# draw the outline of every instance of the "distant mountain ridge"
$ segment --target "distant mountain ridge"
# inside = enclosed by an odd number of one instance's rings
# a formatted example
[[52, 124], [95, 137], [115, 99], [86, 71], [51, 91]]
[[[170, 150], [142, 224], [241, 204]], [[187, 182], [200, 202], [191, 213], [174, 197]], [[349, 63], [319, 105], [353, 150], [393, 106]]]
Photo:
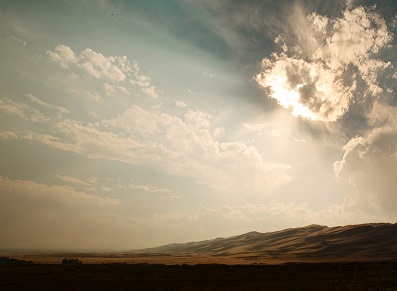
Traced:
[[230, 257], [249, 260], [276, 259], [291, 261], [319, 260], [324, 261], [354, 261], [365, 260], [369, 261], [378, 260], [397, 260], [397, 224], [381, 223], [364, 224], [330, 227], [318, 225], [310, 225], [305, 227], [293, 228], [267, 233], [251, 232], [226, 238], [218, 238], [199, 242], [177, 243], [135, 251], [134, 253], [141, 254], [183, 256], [195, 256]]

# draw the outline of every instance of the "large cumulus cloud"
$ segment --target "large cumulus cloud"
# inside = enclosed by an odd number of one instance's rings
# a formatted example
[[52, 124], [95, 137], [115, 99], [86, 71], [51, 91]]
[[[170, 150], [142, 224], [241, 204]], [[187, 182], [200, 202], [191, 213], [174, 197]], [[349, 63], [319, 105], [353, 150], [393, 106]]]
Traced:
[[364, 96], [373, 97], [383, 93], [387, 89], [379, 85], [379, 77], [392, 63], [383, 60], [377, 55], [380, 51], [386, 49], [392, 40], [392, 35], [389, 30], [384, 19], [371, 8], [356, 7], [347, 9], [338, 17], [323, 16], [316, 13], [305, 16], [304, 11], [299, 10], [293, 15], [297, 20], [296, 26], [278, 36], [275, 41], [280, 47], [281, 51], [273, 54], [261, 62], [261, 70], [254, 79], [268, 91], [269, 97], [277, 100], [279, 104], [286, 108], [290, 108], [294, 115], [322, 121], [338, 121], [349, 109], [350, 105], [358, 101]]

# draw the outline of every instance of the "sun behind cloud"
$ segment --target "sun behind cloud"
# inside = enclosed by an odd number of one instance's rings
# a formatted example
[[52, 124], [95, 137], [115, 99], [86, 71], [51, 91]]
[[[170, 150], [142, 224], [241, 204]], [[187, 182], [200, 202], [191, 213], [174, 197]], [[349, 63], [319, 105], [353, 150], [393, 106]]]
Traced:
[[[375, 95], [383, 93], [378, 81], [379, 72], [390, 67], [390, 63], [376, 58], [376, 54], [382, 49], [386, 48], [392, 38], [384, 19], [372, 10], [361, 7], [345, 10], [340, 18], [334, 19], [314, 13], [307, 16], [299, 15], [300, 23], [305, 29], [293, 31], [292, 35], [287, 36], [280, 34], [274, 41], [280, 46], [281, 52], [272, 54], [268, 57], [263, 59], [260, 65], [260, 73], [256, 75], [255, 79], [259, 85], [269, 90], [269, 97], [277, 100], [280, 105], [291, 110], [292, 115], [314, 120], [329, 121], [334, 122], [341, 118], [349, 109], [350, 104], [360, 96], [368, 94]], [[364, 84], [360, 89], [357, 84]]]
[[[303, 87], [303, 84], [299, 84], [295, 86], [295, 89], [290, 88], [288, 85], [288, 81], [286, 77], [276, 73], [275, 74], [271, 74], [268, 78], [263, 84], [268, 84], [271, 88], [271, 97], [277, 100], [279, 104], [285, 108], [291, 109], [293, 115], [311, 119], [312, 120], [317, 120], [318, 116], [302, 104], [300, 102], [300, 98], [299, 89]], [[257, 77], [260, 78], [260, 76]]]

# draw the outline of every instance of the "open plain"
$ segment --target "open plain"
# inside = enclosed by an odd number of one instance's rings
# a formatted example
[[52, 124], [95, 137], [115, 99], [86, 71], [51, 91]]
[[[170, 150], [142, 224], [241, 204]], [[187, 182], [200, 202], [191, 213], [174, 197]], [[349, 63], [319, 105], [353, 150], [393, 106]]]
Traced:
[[42, 264], [20, 265], [0, 265], [0, 290], [7, 290], [273, 290], [277, 289], [282, 290], [395, 290], [397, 283], [397, 262], [384, 262], [382, 263], [333, 263], [261, 265], [222, 265], [218, 264], [176, 265], [144, 264], [86, 264], [80, 265]]

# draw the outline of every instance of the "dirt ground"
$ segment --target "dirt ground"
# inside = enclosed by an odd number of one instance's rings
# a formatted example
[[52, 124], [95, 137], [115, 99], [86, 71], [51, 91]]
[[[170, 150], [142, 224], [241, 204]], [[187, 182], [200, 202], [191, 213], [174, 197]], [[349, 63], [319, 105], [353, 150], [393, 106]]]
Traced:
[[44, 264], [16, 265], [8, 264], [0, 265], [0, 290], [142, 290], [276, 290], [340, 290], [397, 290], [397, 262], [369, 263], [357, 263], [299, 263], [272, 265], [229, 265], [213, 264], [179, 265], [110, 263], [106, 264], [84, 264], [78, 265]]

